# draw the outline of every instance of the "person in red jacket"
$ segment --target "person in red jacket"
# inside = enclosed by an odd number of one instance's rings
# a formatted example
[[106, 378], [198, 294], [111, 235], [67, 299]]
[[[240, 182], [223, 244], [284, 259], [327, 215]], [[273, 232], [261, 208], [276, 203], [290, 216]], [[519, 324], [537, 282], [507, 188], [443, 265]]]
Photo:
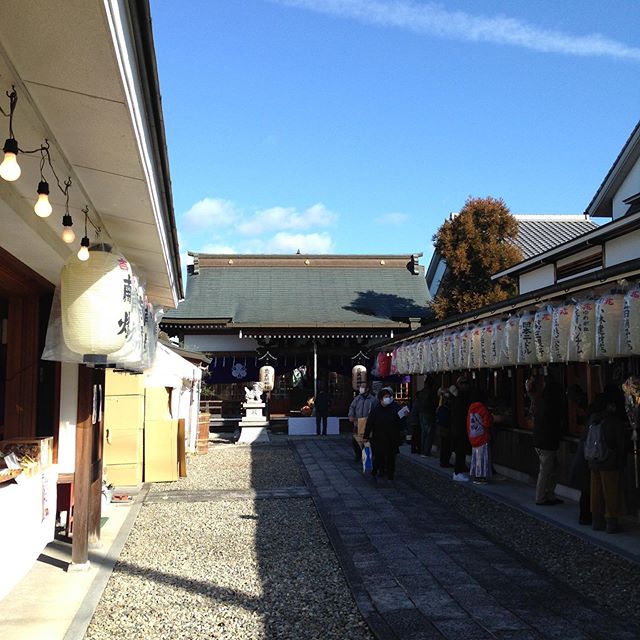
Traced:
[[472, 451], [470, 470], [470, 475], [475, 483], [482, 484], [487, 483], [491, 477], [490, 444], [490, 430], [493, 423], [493, 417], [486, 405], [486, 394], [479, 389], [475, 389], [471, 397], [471, 402], [467, 415], [467, 432]]

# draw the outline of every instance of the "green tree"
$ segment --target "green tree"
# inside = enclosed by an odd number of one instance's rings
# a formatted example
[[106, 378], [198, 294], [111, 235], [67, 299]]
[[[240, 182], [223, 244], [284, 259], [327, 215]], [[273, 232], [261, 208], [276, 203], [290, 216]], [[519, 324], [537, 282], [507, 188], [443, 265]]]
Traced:
[[523, 259], [521, 248], [515, 244], [518, 231], [518, 223], [502, 199], [490, 197], [483, 198], [469, 197], [459, 214], [445, 221], [433, 237], [435, 248], [445, 261], [448, 267], [443, 278], [439, 292], [433, 302], [434, 314], [440, 319], [507, 299], [517, 293], [517, 285], [513, 278], [503, 278], [497, 281], [491, 281], [491, 275], [509, 267]]

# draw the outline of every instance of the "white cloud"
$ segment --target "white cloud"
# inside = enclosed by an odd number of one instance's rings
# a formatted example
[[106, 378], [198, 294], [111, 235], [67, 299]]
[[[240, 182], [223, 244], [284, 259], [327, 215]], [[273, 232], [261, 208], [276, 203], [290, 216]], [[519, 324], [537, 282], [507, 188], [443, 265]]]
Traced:
[[331, 236], [327, 233], [293, 234], [285, 232], [281, 232], [266, 241], [265, 251], [269, 253], [296, 253], [299, 249], [302, 254], [325, 254], [333, 252], [333, 242]]
[[375, 218], [375, 222], [379, 224], [400, 225], [406, 223], [410, 217], [407, 214], [399, 212], [393, 212], [391, 213], [384, 214]]
[[221, 244], [206, 244], [198, 251], [199, 253], [222, 254], [234, 254], [238, 251], [233, 247], [229, 245]]
[[287, 229], [292, 230], [302, 230], [318, 226], [329, 226], [336, 222], [337, 215], [326, 208], [324, 204], [317, 203], [303, 211], [299, 211], [292, 207], [284, 207], [278, 206], [259, 211], [251, 218], [237, 226], [238, 232], [245, 235], [260, 235], [264, 233]]
[[229, 226], [235, 222], [238, 217], [238, 213], [234, 203], [226, 200], [210, 198], [205, 198], [195, 203], [188, 211], [186, 211], [182, 216], [181, 220], [187, 230], [202, 230]]
[[583, 56], [597, 56], [640, 61], [640, 49], [597, 34], [575, 35], [556, 30], [536, 27], [518, 19], [501, 16], [490, 17], [475, 15], [462, 11], [450, 11], [435, 3], [420, 4], [406, 0], [273, 0], [281, 5], [311, 10], [317, 12], [356, 20], [362, 23], [400, 28], [415, 32], [434, 36], [474, 42], [484, 42], [517, 46], [541, 52]]

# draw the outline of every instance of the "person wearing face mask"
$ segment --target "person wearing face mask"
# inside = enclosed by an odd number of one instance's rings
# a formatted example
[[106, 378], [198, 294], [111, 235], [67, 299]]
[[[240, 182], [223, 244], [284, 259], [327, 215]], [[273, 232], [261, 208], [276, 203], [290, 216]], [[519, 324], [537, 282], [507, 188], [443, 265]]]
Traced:
[[400, 407], [393, 399], [393, 391], [389, 388], [383, 388], [378, 395], [379, 404], [372, 409], [367, 419], [364, 436], [364, 442], [370, 441], [372, 450], [373, 460], [372, 476], [386, 478], [391, 481], [394, 477], [397, 451], [402, 434], [402, 425], [399, 413]]
[[353, 434], [352, 443], [355, 462], [361, 462], [362, 458], [362, 447], [366, 420], [370, 412], [376, 403], [376, 397], [372, 394], [368, 384], [363, 384], [358, 388], [358, 393], [354, 398], [349, 408], [348, 417], [353, 426]]

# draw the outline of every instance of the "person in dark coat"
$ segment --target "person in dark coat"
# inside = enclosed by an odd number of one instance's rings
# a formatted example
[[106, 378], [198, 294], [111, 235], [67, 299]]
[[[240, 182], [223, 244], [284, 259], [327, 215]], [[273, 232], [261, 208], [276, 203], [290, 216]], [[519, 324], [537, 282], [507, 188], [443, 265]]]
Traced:
[[316, 434], [326, 436], [327, 434], [327, 429], [329, 406], [329, 397], [324, 387], [319, 385], [318, 392], [314, 399], [314, 409], [316, 420]]
[[582, 433], [571, 464], [570, 479], [573, 485], [580, 489], [579, 512], [579, 525], [592, 525], [590, 484], [591, 480], [589, 467], [584, 457], [584, 440], [586, 436], [586, 423], [589, 409], [585, 391], [577, 384], [571, 384], [567, 390], [567, 398], [574, 408], [577, 422], [582, 428]]
[[425, 378], [424, 387], [416, 395], [416, 401], [418, 405], [419, 416], [421, 432], [421, 455], [430, 457], [437, 430], [436, 423], [436, 412], [439, 400], [437, 392], [437, 386], [434, 380], [430, 375]]
[[456, 385], [451, 385], [450, 390], [451, 394], [450, 413], [451, 430], [455, 459], [453, 479], [457, 481], [468, 481], [469, 477], [467, 474], [466, 457], [471, 451], [471, 447], [469, 441], [467, 431], [467, 415], [470, 404], [470, 388], [468, 380], [465, 376], [460, 376], [457, 381]]
[[562, 499], [555, 497], [555, 492], [560, 464], [558, 454], [562, 431], [561, 421], [558, 417], [558, 407], [562, 404], [552, 380], [548, 380], [542, 375], [534, 374], [526, 381], [526, 389], [531, 399], [533, 420], [533, 444], [539, 459], [539, 472], [536, 487], [536, 504], [540, 506], [551, 506], [563, 503]]
[[444, 468], [448, 468], [452, 467], [450, 460], [452, 449], [451, 418], [450, 402], [451, 396], [449, 388], [441, 388], [438, 392], [440, 399], [440, 404], [436, 412], [436, 421], [440, 443], [440, 467]]
[[394, 478], [396, 458], [398, 447], [402, 434], [402, 422], [398, 414], [400, 407], [393, 399], [393, 391], [388, 388], [383, 388], [378, 394], [379, 403], [369, 413], [365, 429], [364, 440], [371, 443], [373, 462], [372, 476], [387, 477], [390, 481]]
[[608, 453], [607, 458], [601, 461], [590, 460], [588, 464], [591, 472], [591, 495], [592, 529], [597, 530], [605, 530], [609, 533], [616, 533], [620, 531], [618, 519], [622, 514], [622, 487], [621, 480], [626, 458], [626, 438], [624, 422], [616, 415], [616, 406], [614, 401], [605, 394], [599, 394], [591, 405], [589, 413], [589, 424], [600, 423], [602, 432]]

